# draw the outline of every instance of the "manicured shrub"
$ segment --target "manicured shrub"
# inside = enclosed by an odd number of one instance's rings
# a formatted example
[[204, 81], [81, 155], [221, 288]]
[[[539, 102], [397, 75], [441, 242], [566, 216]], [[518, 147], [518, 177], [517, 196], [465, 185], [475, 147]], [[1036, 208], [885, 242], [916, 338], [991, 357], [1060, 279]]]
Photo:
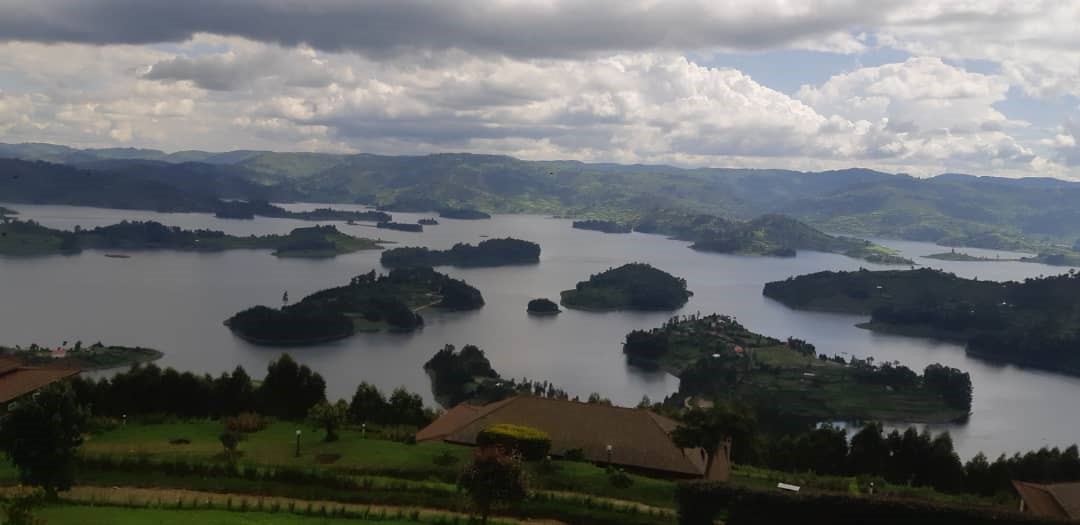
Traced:
[[256, 413], [249, 412], [245, 412], [232, 417], [227, 417], [223, 419], [224, 425], [227, 431], [240, 434], [253, 433], [263, 430], [269, 425], [268, 419]]
[[477, 435], [477, 445], [482, 446], [500, 446], [519, 452], [525, 460], [539, 460], [547, 456], [551, 446], [550, 436], [544, 431], [527, 426], [507, 424], [497, 424], [486, 428]]

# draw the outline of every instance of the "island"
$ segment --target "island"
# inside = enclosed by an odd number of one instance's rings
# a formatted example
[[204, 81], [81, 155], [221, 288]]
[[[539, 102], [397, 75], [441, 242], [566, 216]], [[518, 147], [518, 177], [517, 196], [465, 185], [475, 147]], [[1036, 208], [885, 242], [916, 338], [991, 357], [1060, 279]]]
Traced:
[[540, 382], [525, 380], [518, 381], [501, 377], [492, 367], [483, 350], [474, 345], [466, 345], [459, 351], [452, 345], [447, 344], [422, 366], [431, 379], [434, 396], [441, 406], [449, 409], [461, 403], [486, 404], [502, 400], [515, 395], [531, 395], [556, 399], [569, 399], [567, 393], [547, 381]]
[[965, 342], [968, 354], [976, 357], [1080, 376], [1080, 297], [1080, 277], [1075, 271], [1056, 276], [1028, 279], [1023, 282], [1000, 282], [965, 279], [950, 273], [928, 269], [904, 271], [821, 272], [766, 284], [763, 294], [792, 308], [870, 315], [870, 321], [859, 326], [876, 331]]
[[387, 221], [377, 222], [376, 227], [380, 229], [387, 229], [408, 232], [413, 232], [415, 233], [423, 231], [423, 226], [419, 224], [409, 223], [402, 223]]
[[527, 307], [527, 311], [529, 314], [540, 315], [552, 315], [561, 313], [557, 303], [546, 298], [538, 298], [529, 301]]
[[432, 218], [422, 218], [417, 221], [417, 223], [423, 226], [438, 225], [439, 223], [436, 219]]
[[685, 279], [679, 278], [644, 263], [631, 263], [590, 276], [588, 280], [577, 283], [575, 289], [561, 292], [561, 304], [568, 308], [597, 311], [628, 310], [653, 311], [658, 310], [675, 310], [685, 305], [692, 294], [687, 288]]
[[440, 217], [463, 220], [477, 220], [490, 219], [492, 215], [478, 210], [465, 208], [443, 208], [438, 211]]
[[[186, 230], [151, 221], [123, 221], [114, 225], [85, 229], [76, 227], [74, 231], [66, 231], [49, 228], [32, 221], [10, 220], [0, 224], [0, 255], [31, 256], [78, 253], [86, 249], [121, 251], [167, 250], [212, 252], [234, 249], [268, 249], [277, 257], [329, 257], [357, 251], [382, 249], [383, 241], [353, 237], [338, 231], [333, 225], [298, 228], [285, 235], [272, 235], [239, 237], [212, 230]], [[125, 254], [109, 253], [108, 256], [121, 257]]]
[[462, 281], [448, 277], [429, 268], [393, 269], [388, 275], [377, 275], [374, 271], [355, 277], [346, 285], [316, 292], [293, 304], [277, 309], [260, 305], [242, 311], [225, 320], [225, 325], [239, 337], [254, 344], [263, 345], [297, 346], [315, 344], [349, 337], [357, 332], [374, 332], [384, 330], [395, 332], [411, 332], [423, 326], [423, 319], [418, 311], [429, 306], [451, 310], [469, 310], [483, 307], [484, 301], [480, 291]]
[[330, 208], [321, 208], [305, 211], [290, 211], [262, 200], [254, 200], [250, 201], [220, 201], [214, 215], [219, 218], [232, 219], [252, 219], [256, 216], [275, 218], [285, 218], [298, 220], [328, 222], [333, 221], [352, 221], [387, 222], [392, 220], [392, 215], [379, 211], [354, 211], [338, 210]]
[[32, 344], [28, 348], [0, 346], [0, 357], [14, 358], [24, 366], [70, 368], [85, 370], [96, 370], [129, 367], [135, 364], [153, 362], [164, 356], [162, 352], [149, 348], [105, 345], [100, 342], [85, 346], [81, 341], [76, 341], [71, 347], [66, 342], [58, 348], [53, 348]]
[[964, 420], [970, 411], [973, 387], [968, 373], [937, 364], [929, 365], [921, 375], [897, 363], [874, 364], [873, 359], [830, 357], [818, 352], [813, 344], [792, 337], [784, 341], [752, 332], [729, 316], [713, 314], [676, 317], [655, 329], [631, 331], [626, 337], [622, 350], [632, 365], [665, 369], [680, 378], [680, 387], [675, 399], [677, 406], [706, 405], [720, 399], [738, 398], [752, 405], [761, 413], [814, 420], [862, 421], [866, 420], [940, 423]]
[[643, 233], [664, 234], [677, 239], [691, 242], [691, 248], [699, 251], [743, 255], [794, 257], [798, 249], [840, 254], [878, 264], [895, 265], [914, 265], [913, 261], [899, 255], [895, 250], [863, 240], [829, 235], [787, 216], [771, 214], [747, 221], [734, 221], [711, 215], [693, 214], [672, 210], [661, 210], [645, 215], [635, 225], [634, 230]]
[[572, 222], [572, 227], [576, 229], [588, 230], [614, 234], [623, 234], [630, 233], [634, 230], [631, 225], [604, 220], [581, 220]]
[[1016, 259], [1003, 259], [978, 256], [974, 256], [964, 252], [958, 252], [954, 249], [948, 252], [937, 253], [923, 256], [923, 258], [947, 261], [962, 262], [984, 262], [1010, 260], [1018, 260]]
[[387, 267], [457, 266], [462, 267], [491, 267], [509, 265], [538, 264], [541, 251], [540, 245], [532, 242], [510, 238], [503, 239], [489, 239], [482, 241], [477, 245], [458, 243], [448, 250], [433, 250], [421, 247], [407, 247], [388, 250], [381, 254], [381, 263]]

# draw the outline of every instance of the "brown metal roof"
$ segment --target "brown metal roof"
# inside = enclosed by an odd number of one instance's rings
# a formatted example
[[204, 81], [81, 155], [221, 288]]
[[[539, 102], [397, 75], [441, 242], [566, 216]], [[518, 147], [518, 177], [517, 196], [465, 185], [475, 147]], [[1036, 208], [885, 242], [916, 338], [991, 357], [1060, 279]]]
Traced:
[[[439, 440], [475, 446], [477, 433], [494, 424], [512, 424], [525, 425], [545, 431], [552, 439], [551, 454], [562, 455], [568, 450], [581, 448], [587, 460], [601, 462], [608, 461], [607, 445], [612, 447], [611, 460], [613, 464], [691, 476], [701, 476], [705, 468], [704, 453], [699, 449], [681, 449], [672, 442], [669, 433], [678, 426], [676, 422], [647, 410], [542, 398], [530, 396], [519, 396], [481, 407], [456, 407], [417, 434], [417, 441]], [[718, 463], [727, 458], [717, 458]]]
[[1076, 483], [1039, 484], [1018, 481], [1013, 481], [1014, 486], [1026, 505], [1028, 512], [1041, 517], [1070, 519], [1075, 520], [1080, 519], [1080, 482]]
[[0, 404], [5, 404], [52, 383], [79, 374], [79, 369], [39, 368], [17, 368], [0, 376]]
[[0, 357], [0, 375], [4, 375], [17, 369], [21, 366], [21, 362], [17, 359], [9, 357]]

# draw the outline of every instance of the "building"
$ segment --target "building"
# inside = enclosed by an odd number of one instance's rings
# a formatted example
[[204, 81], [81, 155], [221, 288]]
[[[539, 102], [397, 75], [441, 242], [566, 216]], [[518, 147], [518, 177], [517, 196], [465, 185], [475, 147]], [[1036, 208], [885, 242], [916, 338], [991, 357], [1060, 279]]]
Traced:
[[11, 358], [0, 357], [0, 413], [6, 412], [9, 405], [21, 398], [52, 383], [71, 377], [79, 373], [79, 369], [22, 366], [21, 361]]
[[1047, 484], [1037, 484], [1013, 480], [1013, 486], [1021, 497], [1020, 511], [1038, 517], [1071, 520], [1080, 520], [1080, 482]]
[[580, 450], [586, 460], [600, 464], [610, 463], [628, 470], [652, 476], [671, 478], [706, 478], [725, 482], [730, 476], [730, 445], [723, 444], [710, 472], [706, 475], [706, 455], [702, 449], [682, 449], [675, 445], [670, 436], [679, 423], [648, 410], [526, 396], [519, 396], [482, 406], [460, 404], [417, 433], [416, 442], [443, 441], [449, 443], [474, 446], [479, 432], [493, 424], [506, 424], [524, 425], [542, 430], [551, 437], [551, 454], [557, 457], [564, 456], [568, 450]]

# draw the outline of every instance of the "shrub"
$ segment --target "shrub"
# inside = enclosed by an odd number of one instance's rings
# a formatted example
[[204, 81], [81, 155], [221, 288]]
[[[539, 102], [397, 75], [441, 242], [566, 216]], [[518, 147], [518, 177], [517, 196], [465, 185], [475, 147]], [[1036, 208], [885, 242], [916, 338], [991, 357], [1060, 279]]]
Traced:
[[551, 440], [547, 433], [535, 428], [520, 425], [504, 424], [496, 424], [486, 428], [477, 435], [477, 444], [481, 446], [501, 446], [518, 452], [527, 460], [537, 460], [545, 458], [551, 446]]
[[585, 461], [585, 457], [583, 449], [579, 448], [575, 448], [573, 449], [567, 449], [564, 453], [564, 459], [571, 461]]
[[623, 489], [631, 487], [635, 481], [622, 469], [613, 468], [609, 468], [607, 472], [610, 484], [616, 488]]

